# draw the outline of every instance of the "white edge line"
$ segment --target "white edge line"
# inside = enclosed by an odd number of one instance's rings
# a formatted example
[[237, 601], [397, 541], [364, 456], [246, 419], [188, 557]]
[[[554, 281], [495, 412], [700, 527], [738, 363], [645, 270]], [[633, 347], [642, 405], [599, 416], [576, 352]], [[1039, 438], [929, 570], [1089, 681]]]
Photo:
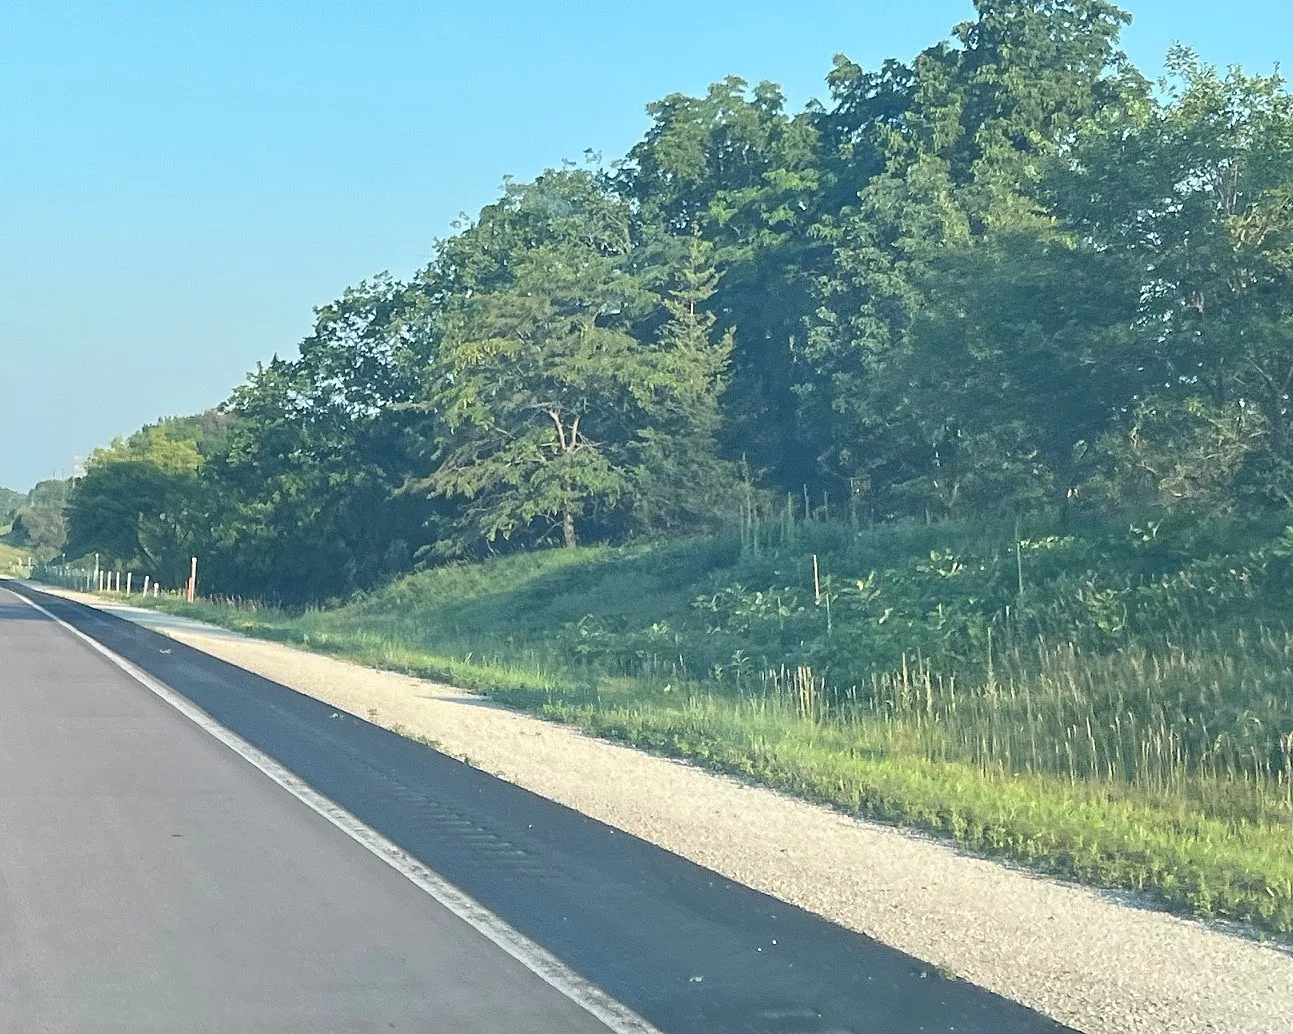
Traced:
[[232, 732], [182, 695], [21, 593], [7, 590], [72, 634], [256, 768], [413, 883], [434, 900], [570, 1000], [607, 1026], [615, 1034], [663, 1034], [654, 1026], [583, 977], [458, 888], [399, 848], [396, 844], [317, 791], [265, 753]]

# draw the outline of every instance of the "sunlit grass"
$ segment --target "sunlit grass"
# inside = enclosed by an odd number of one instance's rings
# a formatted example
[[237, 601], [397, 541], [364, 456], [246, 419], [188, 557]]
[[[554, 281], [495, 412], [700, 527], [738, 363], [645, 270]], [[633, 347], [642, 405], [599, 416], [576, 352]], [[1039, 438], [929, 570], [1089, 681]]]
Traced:
[[[1260, 598], [1248, 590], [1252, 572], [1226, 564], [1154, 572], [1103, 588], [1129, 562], [1123, 557], [1073, 576], [1074, 558], [1029, 557], [1037, 583], [999, 610], [965, 611], [963, 598], [982, 598], [1017, 579], [1023, 551], [995, 560], [992, 528], [919, 526], [860, 533], [838, 527], [800, 529], [776, 548], [718, 539], [629, 548], [548, 552], [423, 572], [342, 608], [290, 614], [244, 601], [154, 604], [245, 631], [379, 667], [449, 681], [593, 733], [680, 757], [862, 815], [948, 835], [966, 847], [1095, 884], [1144, 891], [1175, 909], [1250, 922], [1267, 931], [1293, 934], [1293, 635], [1282, 621], [1282, 589]], [[814, 551], [828, 578], [832, 625], [805, 569]], [[846, 580], [858, 586], [851, 596], [833, 587]]]
[[[30, 556], [30, 552], [11, 545], [0, 538], [0, 574], [15, 574], [20, 572]], [[0, 526], [0, 537], [8, 533], [8, 527]]]

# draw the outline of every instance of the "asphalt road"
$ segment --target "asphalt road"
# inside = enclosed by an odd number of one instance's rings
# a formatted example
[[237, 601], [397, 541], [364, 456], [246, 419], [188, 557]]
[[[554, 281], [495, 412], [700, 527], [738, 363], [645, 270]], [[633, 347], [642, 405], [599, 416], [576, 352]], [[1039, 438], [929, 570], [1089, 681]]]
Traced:
[[36, 610], [0, 589], [0, 1030], [16, 1032], [164, 1031], [279, 1032], [440, 1031], [606, 1033], [604, 1026], [446, 910], [408, 880]]
[[[0, 588], [0, 1031], [209, 1030], [582, 1032], [606, 1029], [250, 765], [68, 633]], [[24, 594], [157, 678], [667, 1034], [1039, 1034], [1063, 1029], [1043, 1016], [967, 983], [946, 979], [916, 959], [735, 883], [665, 851], [317, 701], [116, 617], [22, 587]]]

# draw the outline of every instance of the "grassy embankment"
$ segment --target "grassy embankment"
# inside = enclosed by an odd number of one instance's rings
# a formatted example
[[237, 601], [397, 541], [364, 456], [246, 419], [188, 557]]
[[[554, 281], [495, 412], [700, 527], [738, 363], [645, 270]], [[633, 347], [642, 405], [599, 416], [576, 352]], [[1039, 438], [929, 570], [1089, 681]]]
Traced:
[[1293, 629], [1289, 572], [1293, 537], [1251, 527], [1119, 525], [1053, 535], [980, 523], [855, 529], [837, 523], [748, 528], [741, 537], [536, 553], [422, 572], [342, 607], [295, 615], [246, 603], [156, 601], [157, 606], [372, 665], [452, 681], [582, 729], [762, 782], [854, 813], [949, 835], [965, 847], [1094, 884], [1142, 890], [1182, 912], [1247, 921], [1268, 932], [1293, 933]]
[[24, 550], [10, 544], [6, 539], [12, 529], [7, 525], [0, 525], [0, 574], [8, 574], [17, 570], [32, 554], [31, 550]]

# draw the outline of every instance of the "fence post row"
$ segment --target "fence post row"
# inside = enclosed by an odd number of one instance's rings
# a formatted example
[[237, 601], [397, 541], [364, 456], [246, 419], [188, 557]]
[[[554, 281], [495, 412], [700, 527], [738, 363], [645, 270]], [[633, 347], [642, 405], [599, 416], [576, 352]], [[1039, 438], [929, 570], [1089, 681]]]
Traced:
[[[17, 567], [21, 568], [25, 565], [28, 577], [88, 593], [123, 593], [127, 596], [133, 596], [135, 591], [134, 571], [109, 570], [96, 562], [95, 568], [80, 569], [65, 565], [36, 564], [34, 557], [18, 561]], [[197, 557], [192, 557], [190, 573], [183, 587], [179, 591], [189, 603], [196, 600]], [[140, 596], [157, 598], [161, 597], [161, 583], [145, 573], [142, 577]]]

